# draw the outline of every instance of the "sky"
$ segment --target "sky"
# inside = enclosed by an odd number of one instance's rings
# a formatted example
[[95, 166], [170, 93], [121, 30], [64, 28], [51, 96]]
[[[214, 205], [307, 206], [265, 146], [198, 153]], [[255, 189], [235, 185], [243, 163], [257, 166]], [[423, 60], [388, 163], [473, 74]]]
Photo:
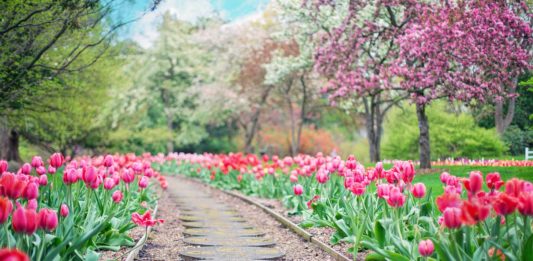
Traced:
[[217, 13], [223, 18], [230, 21], [237, 21], [258, 13], [268, 4], [269, 0], [163, 0], [159, 5], [155, 11], [142, 15], [152, 0], [142, 0], [122, 6], [119, 15], [124, 19], [135, 17], [142, 17], [141, 19], [129, 25], [123, 36], [128, 37], [135, 41], [144, 48], [149, 48], [157, 37], [156, 27], [162, 16], [165, 12], [169, 12], [180, 19], [192, 22], [201, 17], [210, 16]]

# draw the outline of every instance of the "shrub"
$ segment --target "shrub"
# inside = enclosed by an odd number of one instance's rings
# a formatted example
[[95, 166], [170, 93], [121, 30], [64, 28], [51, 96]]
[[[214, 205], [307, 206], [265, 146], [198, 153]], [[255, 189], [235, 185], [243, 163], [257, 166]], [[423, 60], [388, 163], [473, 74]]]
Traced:
[[533, 130], [521, 130], [517, 125], [511, 125], [505, 132], [502, 137], [502, 139], [505, 144], [509, 149], [509, 153], [512, 155], [523, 155], [525, 147], [532, 147], [533, 143]]
[[[428, 107], [427, 113], [430, 127], [430, 136], [432, 159], [451, 157], [460, 157], [475, 158], [500, 156], [505, 149], [504, 145], [497, 135], [494, 129], [487, 129], [476, 126], [473, 116], [466, 113], [456, 113], [452, 112], [446, 107], [445, 103], [437, 102]], [[387, 122], [385, 123], [384, 140], [382, 147], [384, 158], [410, 159], [414, 159], [418, 158], [418, 134], [419, 136], [418, 124], [414, 106], [408, 104], [403, 110], [397, 109], [392, 111]]]

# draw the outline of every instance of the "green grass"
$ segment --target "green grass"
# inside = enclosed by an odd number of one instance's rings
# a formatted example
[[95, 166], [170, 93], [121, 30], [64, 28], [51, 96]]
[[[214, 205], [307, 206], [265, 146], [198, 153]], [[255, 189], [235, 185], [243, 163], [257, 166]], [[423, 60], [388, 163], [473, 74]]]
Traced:
[[[485, 177], [487, 173], [494, 172], [499, 172], [503, 180], [508, 180], [514, 177], [533, 182], [533, 167], [498, 167], [464, 166], [452, 166], [440, 167], [440, 166], [436, 168], [446, 169], [449, 173], [455, 176], [462, 177], [467, 177], [471, 171], [478, 170], [482, 172]], [[430, 188], [433, 195], [439, 195], [443, 193], [443, 187], [440, 181], [440, 176], [441, 172], [431, 174], [422, 174], [415, 176], [414, 182], [421, 182], [427, 186], [428, 192]]]

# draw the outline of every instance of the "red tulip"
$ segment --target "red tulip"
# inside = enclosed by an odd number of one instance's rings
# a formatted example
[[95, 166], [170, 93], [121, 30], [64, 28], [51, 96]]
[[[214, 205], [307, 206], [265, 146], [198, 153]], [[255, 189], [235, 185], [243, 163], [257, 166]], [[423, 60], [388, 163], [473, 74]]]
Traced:
[[7, 221], [11, 212], [13, 208], [13, 206], [12, 202], [8, 198], [1, 196], [0, 197], [0, 224], [2, 224]]
[[471, 200], [467, 201], [464, 201], [461, 208], [461, 218], [462, 222], [468, 225], [474, 225], [481, 221], [485, 220], [488, 216], [490, 212], [490, 209], [488, 205], [484, 205], [482, 204], [477, 200]]
[[18, 233], [23, 233], [31, 235], [37, 230], [38, 226], [38, 215], [36, 211], [32, 209], [26, 209], [19, 205], [12, 215], [12, 226], [14, 231]]
[[387, 202], [390, 206], [395, 207], [401, 207], [404, 205], [406, 196], [400, 191], [401, 190], [397, 187], [393, 187], [390, 192], [388, 199], [387, 197]]
[[97, 178], [97, 171], [95, 167], [92, 166], [82, 167], [82, 180], [88, 185], [94, 182]]
[[112, 166], [114, 162], [113, 157], [112, 155], [106, 155], [104, 159], [103, 165], [108, 168]]
[[3, 248], [4, 249], [0, 249], [0, 260], [7, 261], [30, 261], [30, 259], [27, 254], [17, 249], [13, 249]]
[[29, 175], [31, 173], [32, 167], [30, 164], [26, 163], [24, 163], [21, 168], [20, 171], [20, 173], [27, 175]]
[[39, 187], [37, 183], [33, 182], [29, 182], [26, 187], [24, 193], [24, 197], [29, 200], [33, 199], [37, 199], [39, 195]]
[[430, 256], [432, 255], [434, 251], [434, 247], [433, 242], [429, 239], [425, 240], [420, 241], [419, 246], [419, 251], [420, 255], [425, 257]]
[[138, 183], [138, 186], [141, 188], [146, 188], [148, 186], [149, 182], [149, 181], [148, 177], [144, 176], [143, 176], [139, 179]]
[[42, 230], [52, 231], [57, 227], [58, 223], [58, 218], [56, 212], [50, 209], [41, 209], [38, 214], [39, 226], [39, 228], [44, 229]]
[[118, 190], [116, 191], [112, 194], [112, 198], [115, 203], [118, 203], [122, 201], [123, 197], [122, 191]]
[[465, 188], [469, 193], [469, 195], [474, 195], [482, 189], [483, 181], [483, 177], [480, 171], [471, 171], [470, 174], [469, 178], [464, 180], [463, 181]]
[[25, 190], [27, 183], [26, 181], [20, 179], [13, 174], [8, 172], [5, 172], [0, 178], [0, 188], [0, 193], [12, 199], [17, 199], [22, 196], [22, 195]]
[[299, 184], [295, 185], [293, 188], [294, 194], [298, 196], [303, 194], [303, 187]]
[[518, 204], [518, 199], [508, 195], [508, 194], [504, 193], [500, 193], [499, 195], [495, 197], [492, 203], [494, 209], [497, 214], [504, 216], [510, 214], [514, 212]]
[[37, 168], [43, 166], [44, 164], [41, 157], [39, 156], [35, 156], [32, 158], [31, 165], [33, 168]]
[[315, 195], [311, 200], [307, 202], [307, 206], [309, 210], [310, 209], [312, 208], [312, 204], [320, 199], [320, 196], [319, 195]]
[[443, 215], [443, 222], [445, 226], [445, 227], [450, 228], [452, 229], [461, 227], [462, 224], [461, 219], [461, 209], [460, 209], [456, 207], [449, 207], [444, 210]]
[[360, 196], [363, 195], [366, 189], [366, 186], [361, 183], [357, 182], [354, 182], [351, 187], [350, 189], [354, 195]]
[[436, 198], [436, 203], [439, 210], [443, 213], [447, 208], [452, 207], [460, 207], [461, 203], [461, 199], [459, 195], [455, 193], [445, 193], [440, 196]]
[[531, 192], [527, 193], [522, 193], [519, 198], [519, 202], [518, 209], [521, 214], [527, 216], [533, 216], [533, 193]]
[[486, 179], [487, 183], [487, 187], [492, 190], [498, 190], [504, 183], [501, 179], [500, 174], [497, 172], [493, 172], [495, 173], [491, 173], [487, 174]]
[[60, 208], [60, 215], [63, 217], [68, 217], [69, 213], [69, 209], [67, 205], [66, 204], [62, 204]]
[[65, 160], [62, 154], [58, 153], [54, 153], [50, 158], [49, 161], [51, 166], [57, 169], [58, 168], [62, 166]]
[[132, 221], [139, 226], [148, 227], [154, 226], [155, 224], [165, 222], [161, 219], [152, 219], [150, 212], [151, 211], [146, 211], [142, 216], [138, 213], [133, 213], [132, 216]]
[[8, 167], [8, 162], [4, 160], [0, 160], [0, 175], [7, 171]]
[[412, 193], [415, 198], [423, 198], [425, 196], [426, 192], [426, 188], [424, 184], [422, 183], [417, 183], [413, 185], [412, 189]]

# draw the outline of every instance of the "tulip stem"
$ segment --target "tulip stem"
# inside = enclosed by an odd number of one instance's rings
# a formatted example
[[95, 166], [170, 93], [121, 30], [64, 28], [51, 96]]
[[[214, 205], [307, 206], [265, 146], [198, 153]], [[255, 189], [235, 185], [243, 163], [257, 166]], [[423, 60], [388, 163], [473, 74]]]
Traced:
[[9, 233], [7, 222], [5, 222], [4, 225], [5, 232], [6, 234], [7, 244], [8, 248], [11, 248], [11, 245]]

